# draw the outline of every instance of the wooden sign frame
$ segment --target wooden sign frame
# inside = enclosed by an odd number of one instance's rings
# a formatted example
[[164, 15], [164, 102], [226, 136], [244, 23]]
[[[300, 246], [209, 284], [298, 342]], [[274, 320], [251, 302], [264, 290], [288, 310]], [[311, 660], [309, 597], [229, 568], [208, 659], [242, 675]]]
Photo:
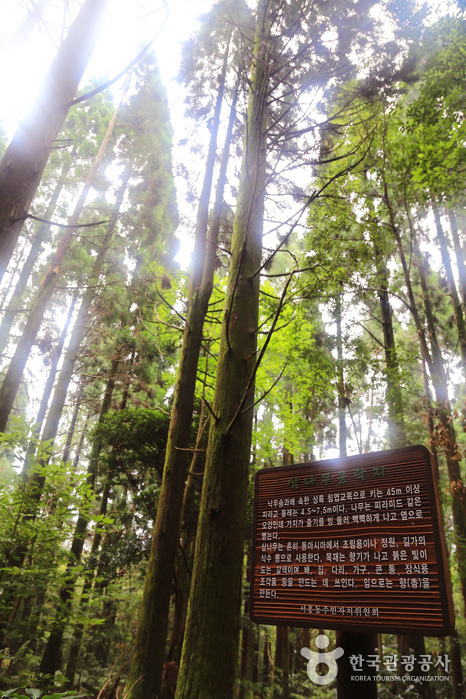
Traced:
[[250, 581], [250, 616], [255, 623], [404, 634], [418, 633], [428, 636], [447, 636], [455, 626], [446, 548], [440, 514], [440, 506], [432, 454], [422, 445], [357, 456], [264, 469], [256, 472]]

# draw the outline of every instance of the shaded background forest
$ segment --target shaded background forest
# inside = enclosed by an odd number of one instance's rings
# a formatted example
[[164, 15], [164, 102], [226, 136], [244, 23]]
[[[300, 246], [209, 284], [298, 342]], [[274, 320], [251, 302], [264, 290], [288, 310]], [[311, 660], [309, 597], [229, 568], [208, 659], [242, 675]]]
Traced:
[[[53, 75], [11, 140], [2, 132], [0, 174], [0, 341], [2, 384], [0, 388], [0, 651], [2, 696], [63, 696], [74, 689], [83, 697], [171, 697], [179, 697], [336, 697], [335, 689], [311, 688], [299, 650], [320, 631], [256, 626], [248, 619], [246, 566], [250, 545], [253, 477], [256, 469], [419, 444], [427, 446], [436, 456], [458, 629], [449, 639], [417, 639], [416, 652], [451, 656], [450, 680], [432, 688], [379, 683], [379, 696], [465, 697], [460, 648], [465, 647], [466, 569], [466, 491], [463, 483], [466, 361], [465, 161], [466, 27], [462, 2], [442, 3], [441, 8], [394, 1], [317, 2], [221, 0], [213, 4], [183, 48], [178, 81], [185, 105], [169, 102], [152, 45], [146, 44], [121, 77], [93, 75], [86, 85], [68, 87], [67, 99], [54, 88], [71, 70], [61, 51], [83, 12], [98, 13], [87, 3], [22, 2], [15, 36], [2, 36], [2, 55], [64, 18]], [[209, 586], [225, 588], [232, 631], [217, 622], [228, 642], [210, 641], [196, 614], [214, 624], [219, 611], [199, 597]], [[221, 482], [216, 444], [226, 440], [237, 480]], [[229, 491], [239, 495], [215, 533], [206, 522]], [[385, 635], [378, 640], [381, 655], [408, 651], [409, 642]], [[232, 552], [221, 577], [211, 576], [209, 564], [224, 546]], [[177, 9], [162, 2], [154, 46], [164, 30], [163, 14]], [[224, 678], [214, 673], [217, 652], [224, 660]], [[63, 118], [53, 135], [49, 127], [59, 112]], [[141, 1], [134, 12], [156, 11]], [[34, 165], [27, 184], [23, 162]], [[82, 63], [83, 41], [73, 48]]]

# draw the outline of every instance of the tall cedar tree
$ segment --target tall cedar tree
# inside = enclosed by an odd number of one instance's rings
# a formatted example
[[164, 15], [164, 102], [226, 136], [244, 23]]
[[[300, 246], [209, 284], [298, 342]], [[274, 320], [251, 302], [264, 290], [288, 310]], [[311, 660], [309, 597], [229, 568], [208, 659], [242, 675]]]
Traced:
[[[311, 83], [314, 69], [322, 82], [336, 70], [342, 75], [348, 66], [347, 56], [353, 48], [354, 28], [360, 35], [363, 19], [370, 24], [368, 13], [372, 3], [365, 2], [358, 6], [356, 14], [339, 4], [291, 3], [258, 0], [256, 30], [243, 156], [232, 242], [232, 253], [223, 320], [205, 470], [187, 621], [176, 698], [181, 699], [219, 696], [234, 697], [241, 601], [242, 567], [253, 412], [255, 376], [260, 355], [256, 356], [264, 199], [267, 182], [266, 171], [267, 139], [279, 150], [298, 133], [293, 120], [299, 90], [293, 82], [293, 66], [299, 66], [306, 74], [300, 73], [300, 88]], [[345, 27], [338, 36], [339, 44], [334, 54], [325, 50], [321, 40], [328, 20], [334, 26]], [[288, 19], [287, 36], [280, 45], [281, 30]], [[275, 88], [286, 84], [286, 94], [279, 96]], [[281, 124], [287, 124], [286, 137], [278, 131]], [[299, 27], [303, 31], [302, 44], [295, 35]], [[294, 35], [293, 48], [288, 38]]]
[[188, 308], [177, 374], [166, 453], [162, 485], [140, 612], [129, 680], [130, 686], [139, 679], [131, 695], [142, 699], [159, 693], [164, 659], [170, 600], [172, 591], [185, 480], [188, 461], [188, 453], [199, 357], [203, 335], [204, 322], [213, 286], [219, 224], [208, 224], [209, 207], [217, 150], [217, 138], [224, 95], [227, 67], [230, 59], [229, 52], [233, 32], [229, 17], [234, 4], [229, 2], [215, 8], [211, 14], [211, 21], [222, 29], [225, 37], [219, 37], [224, 48], [224, 56], [219, 77], [214, 112], [210, 128], [211, 134], [197, 216], [193, 260], [188, 299]]
[[177, 698], [194, 699], [198, 697], [233, 697], [235, 688], [241, 597], [242, 568], [249, 465], [252, 429], [252, 405], [254, 397], [254, 371], [257, 335], [259, 292], [259, 269], [261, 260], [264, 201], [266, 177], [267, 94], [270, 79], [271, 37], [270, 33], [272, 4], [267, 0], [259, 0], [243, 159], [232, 241], [232, 253], [218, 361], [217, 376], [208, 443], [194, 566], [180, 670], [176, 694]]

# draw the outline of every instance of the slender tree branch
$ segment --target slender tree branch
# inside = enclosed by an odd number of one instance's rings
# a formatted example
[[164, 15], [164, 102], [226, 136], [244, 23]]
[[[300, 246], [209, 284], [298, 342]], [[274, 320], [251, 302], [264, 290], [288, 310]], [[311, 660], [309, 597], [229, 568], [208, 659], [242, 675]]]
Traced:
[[370, 331], [364, 326], [364, 324], [359, 321], [355, 322], [362, 327], [364, 331], [368, 333], [373, 339], [376, 343], [380, 345], [383, 349], [385, 349], [385, 345]]
[[187, 319], [183, 316], [168, 302], [164, 296], [156, 286], [156, 289], [157, 293], [165, 304], [181, 319], [183, 323], [187, 325]]
[[102, 220], [91, 223], [83, 224], [64, 224], [48, 220], [34, 215], [30, 213], [24, 215], [13, 220], [18, 221], [32, 219], [45, 224], [52, 226], [56, 226], [62, 228], [68, 229], [77, 228], [85, 228], [94, 227], [100, 225], [105, 225], [109, 223], [109, 220]]
[[214, 413], [212, 408], [207, 400], [204, 395], [204, 400], [207, 407], [210, 413], [216, 422], [217, 424], [219, 421], [219, 417]]
[[134, 68], [151, 48], [155, 40], [164, 26], [168, 18], [169, 11], [167, 1], [163, 0], [166, 11], [165, 17], [160, 27], [149, 42], [143, 47], [132, 61], [119, 73], [111, 79], [102, 84], [98, 87], [71, 101], [64, 108], [69, 108], [74, 105], [80, 103], [89, 99], [103, 91], [115, 83], [119, 80]]
[[258, 369], [269, 343], [274, 331], [283, 306], [287, 291], [295, 272], [293, 270], [289, 275], [288, 279], [285, 285], [269, 332], [251, 373], [245, 389], [243, 397], [225, 433], [228, 434], [237, 418], [243, 411], [244, 406], [256, 375]]
[[[192, 447], [184, 448], [175, 446], [174, 448], [178, 451], [181, 451], [193, 453], [206, 453], [207, 449], [200, 449]], [[202, 475], [200, 474], [194, 474], [190, 472], [189, 475]]]
[[285, 364], [280, 373], [278, 377], [274, 382], [270, 388], [258, 399], [255, 401], [253, 405], [241, 411], [241, 413], [243, 413], [247, 412], [252, 409], [264, 399], [274, 388], [277, 385], [281, 378], [284, 372], [287, 365], [288, 364]]

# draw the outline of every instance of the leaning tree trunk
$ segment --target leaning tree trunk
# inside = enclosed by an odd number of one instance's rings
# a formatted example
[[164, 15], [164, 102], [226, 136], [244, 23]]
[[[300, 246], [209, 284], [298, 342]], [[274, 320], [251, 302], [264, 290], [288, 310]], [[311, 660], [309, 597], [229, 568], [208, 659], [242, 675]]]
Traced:
[[176, 699], [198, 699], [202, 697], [219, 697], [231, 699], [235, 693], [241, 608], [242, 571], [253, 413], [259, 298], [259, 272], [261, 259], [265, 182], [267, 93], [269, 81], [269, 21], [270, 1], [259, 1], [243, 160], [232, 240], [232, 253], [221, 335], [217, 372], [207, 452], [188, 614], [176, 695]]
[[32, 7], [28, 8], [28, 12], [25, 19], [5, 46], [0, 49], [0, 57], [7, 56], [14, 50], [24, 44], [34, 30], [43, 20], [43, 15], [48, 5], [51, 4], [50, 0], [36, 0], [36, 2], [31, 3]]
[[57, 138], [97, 41], [99, 25], [108, 0], [85, 0], [78, 14], [49, 69], [38, 98], [30, 112], [21, 122], [0, 163], [0, 281], [5, 272], [30, 205], [40, 181], [52, 149], [56, 147]]
[[37, 292], [22, 335], [19, 341], [0, 390], [0, 432], [5, 432], [8, 420], [23, 374], [25, 366], [42, 321], [44, 315], [56, 285], [56, 281], [70, 244], [86, 199], [102, 161], [116, 122], [118, 110], [115, 111], [109, 123], [103, 140], [90, 172], [82, 189], [73, 213], [68, 221], [67, 226], [53, 258]]
[[167, 443], [163, 475], [144, 590], [140, 610], [128, 686], [134, 685], [131, 695], [132, 699], [146, 699], [157, 695], [160, 689], [165, 651], [170, 599], [172, 590], [181, 514], [189, 450], [189, 444], [199, 357], [202, 342], [204, 322], [213, 286], [218, 230], [211, 226], [207, 235], [209, 205], [217, 148], [217, 138], [227, 65], [226, 54], [222, 71], [211, 130], [211, 136], [197, 218], [193, 262], [188, 301], [188, 309], [176, 382]]
[[130, 176], [130, 168], [127, 168], [123, 176], [110, 219], [103, 240], [89, 276], [88, 285], [82, 299], [58, 379], [42, 436], [42, 441], [54, 441], [65, 402], [69, 386], [77, 359], [79, 350], [86, 330], [86, 322], [95, 293], [93, 286], [97, 282], [102, 271], [105, 257], [113, 237], [120, 209]]
[[[11, 327], [21, 306], [30, 275], [39, 255], [42, 245], [48, 234], [51, 227], [49, 223], [41, 222], [33, 235], [32, 244], [28, 256], [25, 261], [22, 261], [20, 274], [13, 293], [10, 299], [9, 304], [5, 311], [0, 327], [0, 353], [2, 353], [7, 343]], [[66, 176], [70, 170], [73, 158], [78, 148], [76, 145], [70, 156], [69, 160], [65, 161], [58, 181], [55, 187], [47, 207], [43, 216], [47, 222], [52, 218], [55, 211], [58, 200], [63, 189]]]

